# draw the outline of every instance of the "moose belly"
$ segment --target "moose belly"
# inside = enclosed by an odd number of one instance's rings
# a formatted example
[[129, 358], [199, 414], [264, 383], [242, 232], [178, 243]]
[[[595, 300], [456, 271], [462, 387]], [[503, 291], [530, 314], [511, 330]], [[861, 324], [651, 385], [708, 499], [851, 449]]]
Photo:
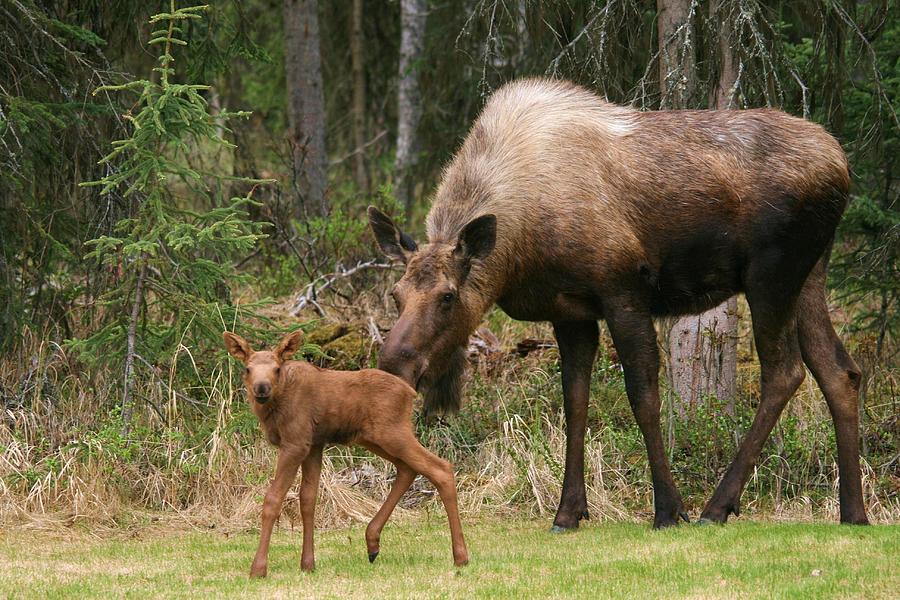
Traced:
[[539, 276], [507, 289], [497, 303], [504, 312], [514, 319], [525, 321], [554, 321], [597, 320], [602, 318], [602, 302], [597, 291], [596, 280], [589, 277], [582, 278], [573, 273], [557, 272], [553, 280], [545, 276]]
[[694, 314], [713, 308], [742, 289], [742, 275], [745, 265], [740, 245], [724, 227], [713, 232], [695, 231], [660, 251], [655, 265], [644, 267], [643, 273], [647, 288], [651, 312], [656, 316]]

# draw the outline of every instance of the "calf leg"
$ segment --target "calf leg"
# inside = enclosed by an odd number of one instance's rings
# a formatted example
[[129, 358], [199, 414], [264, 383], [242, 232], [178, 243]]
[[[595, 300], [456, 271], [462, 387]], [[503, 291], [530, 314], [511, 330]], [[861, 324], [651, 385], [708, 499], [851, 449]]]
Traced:
[[365, 534], [369, 563], [374, 562], [380, 552], [380, 535], [385, 525], [399, 501], [412, 484], [416, 475], [415, 471], [402, 461], [388, 454], [378, 446], [366, 445], [369, 450], [395, 464], [397, 471], [396, 478], [384, 503], [368, 525]]
[[319, 445], [312, 448], [311, 452], [302, 464], [302, 478], [299, 498], [303, 528], [303, 543], [301, 557], [301, 569], [305, 571], [313, 571], [315, 566], [314, 547], [314, 525], [315, 507], [321, 470], [323, 446]]
[[741, 444], [737, 455], [701, 514], [701, 522], [725, 523], [730, 514], [740, 515], [740, 497], [752, 468], [757, 462], [763, 446], [789, 399], [803, 381], [805, 374], [799, 349], [794, 308], [796, 303], [794, 298], [782, 299], [764, 298], [748, 293], [748, 301], [751, 309], [755, 339], [761, 367], [761, 399], [752, 425]]
[[458, 511], [457, 494], [454, 474], [450, 463], [434, 455], [420, 444], [411, 431], [401, 435], [393, 435], [397, 432], [392, 432], [377, 444], [387, 453], [394, 456], [415, 471], [422, 474], [433, 483], [438, 491], [447, 513], [452, 543], [454, 562], [458, 567], [468, 563], [468, 554], [463, 535]]
[[553, 324], [560, 353], [566, 427], [566, 452], [565, 471], [560, 504], [554, 521], [553, 532], [577, 527], [581, 518], [589, 518], [586, 497], [584, 474], [584, 440], [590, 388], [591, 373], [598, 345], [599, 330], [596, 321], [573, 322], [557, 322]]
[[250, 577], [265, 577], [267, 572], [267, 562], [268, 552], [273, 526], [281, 511], [284, 498], [295, 478], [298, 469], [308, 453], [308, 447], [301, 451], [295, 450], [279, 450], [276, 468], [276, 474], [267, 491], [263, 505], [261, 531], [259, 545], [251, 567]]
[[858, 400], [861, 372], [847, 352], [835, 332], [828, 313], [824, 289], [825, 268], [822, 262], [812, 273], [805, 284], [800, 297], [798, 315], [799, 342], [803, 359], [816, 379], [830, 409], [835, 429], [838, 451], [839, 475], [840, 519], [842, 523], [859, 524], [868, 524], [863, 498], [859, 456]]
[[654, 528], [676, 525], [679, 518], [688, 520], [681, 497], [672, 477], [664, 447], [660, 427], [660, 402], [658, 384], [659, 361], [656, 332], [649, 312], [637, 309], [626, 302], [605, 305], [607, 323], [624, 371], [626, 390], [635, 418], [641, 430], [647, 449], [653, 485], [655, 511]]

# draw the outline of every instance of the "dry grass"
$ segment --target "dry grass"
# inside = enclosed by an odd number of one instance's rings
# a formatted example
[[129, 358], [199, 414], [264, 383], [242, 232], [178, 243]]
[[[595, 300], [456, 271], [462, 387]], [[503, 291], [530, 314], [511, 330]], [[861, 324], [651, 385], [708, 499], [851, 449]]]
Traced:
[[[0, 423], [0, 523], [41, 528], [69, 527], [82, 521], [113, 530], [141, 521], [148, 510], [187, 527], [239, 530], [256, 525], [263, 492], [274, 467], [274, 452], [254, 432], [258, 429], [245, 405], [228, 361], [210, 371], [205, 385], [174, 393], [179, 369], [192, 369], [196, 359], [184, 347], [168, 372], [159, 372], [140, 381], [135, 389], [145, 408], [128, 438], [122, 437], [113, 410], [117, 400], [107, 379], [84, 376], [61, 348], [34, 337], [28, 340], [19, 356], [3, 358], [0, 384], [5, 406]], [[481, 357], [471, 377], [468, 404], [460, 418], [419, 429], [425, 443], [457, 465], [462, 513], [468, 518], [502, 515], [549, 520], [557, 505], [562, 478], [565, 438], [555, 349], [520, 358], [499, 352]], [[602, 413], [592, 418], [585, 447], [589, 512], [594, 520], [645, 521], [651, 517], [652, 493], [639, 434], [629, 414], [618, 367], [608, 362], [598, 365], [592, 406]], [[837, 473], [833, 454], [826, 450], [830, 416], [810, 377], [787, 411], [805, 428], [803, 440], [822, 448], [809, 454], [818, 464], [794, 465], [772, 454], [754, 471], [744, 498], [744, 509], [780, 520], [837, 520]], [[393, 478], [392, 467], [360, 450], [333, 447], [326, 456], [316, 522], [327, 528], [367, 521], [381, 503]], [[863, 466], [865, 491], [871, 518], [878, 523], [900, 522], [900, 481], [896, 462]], [[548, 326], [514, 322], [497, 312], [489, 314], [488, 325], [507, 349], [523, 338], [551, 338]], [[431, 485], [419, 478], [394, 517], [400, 521], [442, 510]], [[747, 361], [742, 365], [742, 393], [751, 399], [756, 391], [756, 367]], [[380, 297], [373, 293], [363, 308], [384, 315]], [[291, 495], [284, 514], [288, 525], [297, 512]], [[698, 473], [682, 473], [675, 459], [676, 477], [691, 482]], [[693, 500], [694, 514], [711, 490], [711, 486]], [[710, 481], [718, 476], [709, 468], [697, 466]], [[888, 408], [895, 399], [880, 399]]]

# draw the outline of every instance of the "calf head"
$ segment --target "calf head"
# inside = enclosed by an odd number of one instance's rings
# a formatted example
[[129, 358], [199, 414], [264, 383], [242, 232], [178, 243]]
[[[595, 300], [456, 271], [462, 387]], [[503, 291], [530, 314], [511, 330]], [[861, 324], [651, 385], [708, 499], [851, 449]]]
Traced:
[[279, 394], [282, 378], [282, 366], [300, 347], [303, 336], [302, 331], [295, 331], [285, 336], [272, 351], [255, 351], [251, 349], [247, 341], [235, 334], [227, 331], [223, 333], [225, 346], [229, 354], [242, 362], [245, 366], [242, 377], [246, 388], [252, 400], [260, 404], [264, 404]]
[[369, 207], [369, 220], [377, 241], [385, 254], [406, 264], [406, 272], [391, 291], [400, 316], [386, 339], [379, 361], [379, 368], [398, 376], [417, 389], [427, 388], [425, 406], [427, 411], [435, 410], [444, 412], [458, 408], [460, 383], [465, 363], [465, 353], [468, 337], [480, 321], [484, 312], [483, 292], [469, 276], [473, 264], [487, 257], [493, 249], [496, 241], [496, 219], [494, 215], [481, 215], [464, 226], [455, 241], [427, 243], [420, 247], [388, 217], [374, 207]]

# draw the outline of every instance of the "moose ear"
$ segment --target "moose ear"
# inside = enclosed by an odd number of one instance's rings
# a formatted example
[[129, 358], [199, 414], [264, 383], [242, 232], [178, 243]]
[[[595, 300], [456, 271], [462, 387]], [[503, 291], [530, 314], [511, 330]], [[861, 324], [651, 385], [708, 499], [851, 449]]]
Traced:
[[476, 259], [480, 260], [485, 258], [494, 250], [496, 239], [496, 217], [492, 214], [487, 214], [474, 219], [467, 224], [460, 233], [457, 244], [453, 252], [454, 256], [462, 261], [464, 272], [468, 273], [471, 259]]
[[380, 247], [387, 256], [406, 263], [410, 254], [417, 250], [417, 246], [414, 240], [408, 235], [400, 230], [390, 218], [374, 206], [369, 206], [367, 211], [371, 228]]
[[285, 361], [291, 358], [299, 349], [303, 339], [304, 335], [300, 329], [285, 336], [278, 344], [274, 350], [274, 353], [279, 360]]
[[242, 361], [246, 361], [252, 352], [248, 343], [241, 337], [231, 332], [225, 331], [223, 335], [225, 346], [229, 354], [235, 358]]

